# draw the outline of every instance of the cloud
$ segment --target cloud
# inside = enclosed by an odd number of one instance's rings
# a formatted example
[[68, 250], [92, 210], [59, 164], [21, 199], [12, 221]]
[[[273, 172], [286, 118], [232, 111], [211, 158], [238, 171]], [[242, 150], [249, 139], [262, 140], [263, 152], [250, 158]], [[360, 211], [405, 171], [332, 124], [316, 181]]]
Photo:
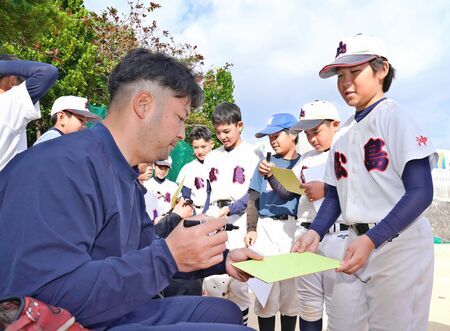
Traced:
[[438, 147], [450, 148], [448, 111], [450, 101], [447, 95], [450, 88], [447, 77], [450, 67], [450, 44], [447, 39], [450, 28], [450, 8], [447, 0], [423, 1], [416, 0], [380, 1], [333, 0], [327, 1], [309, 1], [287, 0], [282, 1], [254, 0], [225, 1], [221, 0], [165, 0], [157, 2], [163, 7], [154, 12], [154, 17], [161, 29], [168, 29], [178, 41], [198, 45], [200, 51], [206, 58], [206, 69], [212, 66], [220, 66], [228, 62], [234, 64], [231, 69], [235, 83], [235, 99], [243, 111], [246, 124], [245, 137], [253, 141], [253, 133], [263, 127], [270, 115], [276, 112], [292, 112], [295, 116], [304, 103], [317, 99], [324, 99], [335, 103], [343, 119], [351, 115], [354, 111], [344, 104], [337, 92], [335, 79], [321, 80], [317, 72], [326, 64], [333, 60], [338, 42], [341, 38], [360, 32], [371, 33], [381, 38], [388, 47], [390, 60], [397, 69], [398, 77], [393, 84], [392, 91], [387, 95], [396, 99], [411, 111], [411, 118], [417, 119], [430, 133]]

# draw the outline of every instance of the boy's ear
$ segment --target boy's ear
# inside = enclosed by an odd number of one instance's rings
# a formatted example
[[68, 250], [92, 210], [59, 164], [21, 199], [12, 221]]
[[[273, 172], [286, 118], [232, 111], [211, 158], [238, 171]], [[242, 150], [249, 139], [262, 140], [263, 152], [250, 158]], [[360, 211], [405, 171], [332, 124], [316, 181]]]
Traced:
[[377, 74], [378, 79], [383, 80], [387, 75], [389, 71], [389, 63], [386, 61], [383, 62], [383, 67], [376, 71], [376, 76]]
[[239, 131], [242, 132], [243, 128], [243, 121], [239, 121], [236, 125]]
[[211, 139], [209, 142], [211, 146], [211, 148], [214, 148], [215, 144], [215, 141]]

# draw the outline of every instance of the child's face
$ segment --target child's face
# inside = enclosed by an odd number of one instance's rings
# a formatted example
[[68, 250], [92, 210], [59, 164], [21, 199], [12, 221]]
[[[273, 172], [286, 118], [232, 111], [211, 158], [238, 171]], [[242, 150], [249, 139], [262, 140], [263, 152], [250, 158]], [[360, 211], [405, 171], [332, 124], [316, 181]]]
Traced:
[[386, 68], [376, 72], [374, 72], [368, 62], [363, 64], [346, 68], [342, 67], [337, 69], [337, 77], [338, 75], [337, 83], [338, 89], [342, 97], [349, 106], [355, 107], [357, 111], [363, 110], [383, 97], [384, 95], [382, 88], [383, 81], [387, 73]]
[[164, 179], [167, 175], [169, 171], [169, 167], [167, 166], [155, 165], [155, 176], [160, 179]]
[[270, 142], [271, 146], [277, 154], [283, 157], [294, 150], [296, 150], [296, 146], [295, 142], [296, 136], [291, 134], [289, 134], [289, 132], [283, 130], [273, 134], [269, 135], [268, 135]]
[[206, 141], [202, 138], [203, 139], [197, 139], [192, 141], [192, 145], [194, 152], [195, 157], [199, 160], [202, 161], [204, 160], [207, 154], [211, 151], [213, 146], [213, 142], [211, 141]]
[[333, 121], [329, 123], [324, 122], [318, 126], [314, 128], [305, 131], [306, 136], [309, 143], [318, 151], [322, 152], [330, 149], [332, 143], [333, 137], [339, 126], [339, 121]]
[[243, 126], [243, 122], [239, 121], [238, 123], [227, 124], [223, 124], [215, 125], [215, 132], [217, 137], [226, 149], [232, 149], [238, 145], [241, 141], [240, 133]]

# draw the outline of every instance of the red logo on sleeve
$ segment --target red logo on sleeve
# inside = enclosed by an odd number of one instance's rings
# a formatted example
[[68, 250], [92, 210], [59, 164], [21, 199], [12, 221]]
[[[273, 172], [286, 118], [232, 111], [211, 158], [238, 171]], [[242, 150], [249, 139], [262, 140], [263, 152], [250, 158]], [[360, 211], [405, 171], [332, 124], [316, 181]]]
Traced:
[[428, 142], [428, 138], [422, 135], [416, 137], [416, 142], [417, 142], [419, 147], [426, 146]]
[[347, 159], [345, 155], [342, 153], [336, 151], [334, 154], [334, 166], [335, 174], [338, 181], [342, 178], [347, 178], [348, 176], [348, 172], [343, 165], [347, 163]]
[[364, 163], [366, 168], [369, 172], [373, 170], [377, 170], [381, 172], [385, 171], [389, 163], [388, 154], [382, 149], [385, 145], [384, 141], [379, 138], [376, 139], [370, 138], [364, 146]]

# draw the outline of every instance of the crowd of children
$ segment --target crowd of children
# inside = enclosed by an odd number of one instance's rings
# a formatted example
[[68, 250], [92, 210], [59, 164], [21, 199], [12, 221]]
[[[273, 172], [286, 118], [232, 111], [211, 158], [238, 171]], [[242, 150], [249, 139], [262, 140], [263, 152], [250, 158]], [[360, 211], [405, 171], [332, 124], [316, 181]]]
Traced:
[[[327, 315], [329, 330], [348, 330], [387, 329], [424, 330], [426, 326], [432, 279], [432, 238], [428, 222], [420, 216], [429, 202], [431, 164], [435, 161], [432, 143], [420, 143], [416, 138], [424, 136], [410, 118], [404, 122], [406, 116], [397, 103], [385, 97], [395, 72], [378, 40], [372, 36], [359, 34], [339, 43], [335, 61], [320, 72], [322, 78], [338, 75], [338, 91], [348, 105], [356, 108], [355, 115], [350, 117], [341, 128], [339, 115], [334, 105], [326, 101], [317, 100], [303, 105], [298, 114], [275, 113], [264, 129], [254, 135], [257, 139], [267, 136], [274, 154], [266, 157], [254, 146], [242, 140], [241, 133], [244, 127], [239, 107], [230, 103], [222, 103], [215, 108], [212, 118], [216, 136], [222, 145], [213, 150], [212, 133], [204, 126], [192, 128], [189, 138], [196, 158], [180, 171], [177, 182], [183, 184], [182, 197], [193, 201], [194, 211], [216, 217], [227, 216], [229, 223], [239, 226], [239, 230], [229, 232], [228, 248], [248, 246], [265, 255], [273, 255], [295, 251], [312, 251], [344, 261], [339, 269], [274, 283], [264, 307], [256, 299], [255, 308], [260, 330], [275, 330], [275, 314], [281, 314], [281, 331], [295, 330], [297, 314], [301, 331], [321, 330], [324, 307]], [[231, 279], [227, 284], [227, 297], [239, 306], [246, 322], [250, 303], [247, 285]], [[292, 169], [301, 181], [304, 195], [288, 192], [271, 173], [271, 166]], [[302, 155], [297, 154], [298, 132], [304, 132], [312, 150]], [[171, 182], [170, 190], [159, 189], [154, 185], [145, 186], [154, 191], [160, 200], [175, 192], [177, 185]], [[160, 184], [166, 180], [157, 165], [154, 181]], [[218, 275], [205, 278], [206, 289], [211, 287]], [[416, 253], [423, 257], [417, 267], [410, 266]], [[163, 214], [168, 212], [168, 208], [157, 211]], [[314, 180], [308, 179], [314, 169]], [[422, 190], [414, 193], [414, 186]], [[400, 314], [406, 314], [407, 318], [399, 318]], [[423, 300], [420, 308], [417, 300]]]
[[[400, 105], [383, 94], [389, 90], [395, 71], [380, 41], [373, 36], [360, 34], [339, 41], [335, 60], [320, 71], [320, 77], [327, 78], [337, 75], [337, 88], [344, 101], [356, 111], [342, 126], [335, 106], [327, 101], [317, 100], [304, 104], [296, 114], [277, 112], [272, 115], [264, 128], [255, 134], [256, 138], [268, 137], [273, 153], [264, 154], [253, 145], [244, 141], [241, 134], [244, 127], [240, 108], [236, 104], [224, 102], [216, 106], [211, 118], [216, 136], [221, 145], [214, 149], [213, 134], [204, 126], [193, 127], [188, 136], [195, 158], [182, 168], [175, 183], [166, 178], [172, 166], [172, 158], [150, 164], [142, 163], [138, 166], [147, 212], [154, 224], [159, 224], [155, 232], [164, 237], [183, 219], [198, 214], [217, 218], [224, 217], [238, 229], [228, 232], [227, 249], [249, 247], [266, 256], [294, 252], [311, 251], [343, 261], [338, 269], [286, 280], [274, 283], [266, 303], [254, 302], [260, 331], [275, 330], [275, 314], [280, 313], [281, 331], [295, 331], [298, 316], [301, 331], [322, 331], [324, 306], [330, 330], [426, 330], [433, 277], [433, 238], [430, 225], [423, 215], [433, 196], [431, 170], [437, 155], [428, 137]], [[214, 275], [191, 283], [187, 281], [173, 282], [162, 295], [200, 295], [202, 280], [206, 288], [220, 280], [227, 284], [227, 297], [240, 307], [245, 324], [248, 319], [250, 301], [248, 284], [232, 278], [223, 281], [223, 276]], [[302, 195], [288, 191], [271, 173], [274, 166], [293, 170], [301, 183]], [[312, 150], [301, 155], [297, 152], [300, 131], [304, 133]], [[178, 189], [181, 201], [175, 201]]]

